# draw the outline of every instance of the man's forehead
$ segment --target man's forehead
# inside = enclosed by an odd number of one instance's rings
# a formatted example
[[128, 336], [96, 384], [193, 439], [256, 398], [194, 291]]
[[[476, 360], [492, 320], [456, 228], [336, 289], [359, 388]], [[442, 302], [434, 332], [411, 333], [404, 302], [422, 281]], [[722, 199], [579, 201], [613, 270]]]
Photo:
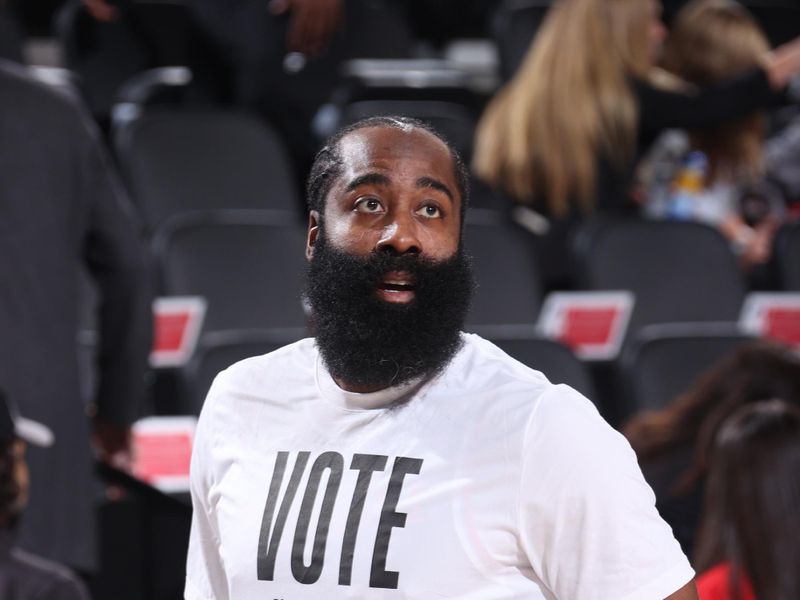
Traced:
[[450, 148], [440, 139], [428, 131], [414, 127], [367, 127], [353, 131], [343, 137], [339, 143], [341, 154], [347, 167], [349, 163], [368, 162], [379, 158], [398, 159], [413, 157], [427, 157], [440, 159], [452, 173], [454, 165]]
[[417, 162], [433, 175], [456, 187], [452, 192], [458, 194], [456, 168], [450, 148], [440, 139], [426, 130], [411, 126], [403, 127], [378, 126], [358, 129], [344, 136], [339, 143], [340, 155], [343, 162], [342, 178], [346, 178], [355, 172], [363, 169], [367, 170], [377, 167], [389, 170], [394, 164], [409, 160]]

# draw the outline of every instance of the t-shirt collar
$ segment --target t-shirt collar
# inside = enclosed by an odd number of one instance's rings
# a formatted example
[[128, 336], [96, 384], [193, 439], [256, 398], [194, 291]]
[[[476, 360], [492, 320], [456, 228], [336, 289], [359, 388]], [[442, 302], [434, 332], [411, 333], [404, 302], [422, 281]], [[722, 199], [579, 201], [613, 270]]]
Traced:
[[365, 393], [350, 392], [341, 388], [335, 381], [326, 368], [318, 351], [317, 350], [315, 372], [316, 383], [320, 392], [326, 399], [343, 408], [350, 410], [369, 410], [384, 409], [397, 404], [407, 399], [417, 391], [425, 381], [424, 376], [408, 382], [373, 392]]

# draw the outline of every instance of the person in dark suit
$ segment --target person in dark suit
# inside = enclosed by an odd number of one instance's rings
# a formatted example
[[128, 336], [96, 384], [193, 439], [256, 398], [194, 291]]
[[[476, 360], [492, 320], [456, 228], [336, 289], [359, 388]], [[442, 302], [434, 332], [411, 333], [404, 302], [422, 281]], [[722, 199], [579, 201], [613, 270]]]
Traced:
[[[31, 501], [20, 529], [20, 547], [88, 573], [96, 568], [94, 520], [95, 483], [93, 478], [90, 439], [93, 435], [99, 457], [122, 466], [129, 460], [130, 423], [138, 417], [145, 392], [145, 370], [152, 332], [148, 268], [134, 214], [112, 170], [94, 128], [73, 100], [30, 78], [22, 67], [0, 62], [0, 255], [0, 383], [26, 415], [49, 426], [55, 432], [56, 444], [48, 453], [32, 447], [28, 459], [31, 475]], [[97, 387], [92, 406], [86, 406], [79, 376], [78, 347], [80, 274], [86, 268], [100, 291], [96, 316], [100, 334], [96, 349]]]
[[0, 388], [0, 598], [7, 600], [88, 600], [89, 596], [84, 584], [72, 573], [60, 565], [15, 548], [16, 526], [27, 502], [29, 475], [25, 455], [28, 444], [40, 447], [50, 447], [53, 442], [52, 432], [41, 424], [24, 418], [17, 414], [5, 397], [4, 391]]

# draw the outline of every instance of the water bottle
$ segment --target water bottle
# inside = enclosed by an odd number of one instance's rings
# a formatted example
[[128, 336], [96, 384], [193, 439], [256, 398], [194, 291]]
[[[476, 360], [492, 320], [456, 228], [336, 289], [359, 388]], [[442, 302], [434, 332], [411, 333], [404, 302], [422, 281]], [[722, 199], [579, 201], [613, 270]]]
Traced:
[[689, 220], [693, 218], [697, 201], [704, 188], [704, 184], [708, 165], [707, 155], [700, 151], [691, 151], [687, 155], [682, 166], [674, 178], [672, 183], [669, 203], [667, 211], [668, 218], [676, 220]]

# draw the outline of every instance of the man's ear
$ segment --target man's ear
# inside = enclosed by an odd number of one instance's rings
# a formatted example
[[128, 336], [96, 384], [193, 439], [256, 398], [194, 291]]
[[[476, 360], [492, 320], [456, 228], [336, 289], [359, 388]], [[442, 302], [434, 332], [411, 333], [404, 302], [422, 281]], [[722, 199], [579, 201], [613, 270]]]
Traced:
[[309, 212], [309, 219], [307, 236], [306, 257], [309, 261], [312, 257], [314, 248], [319, 232], [320, 222], [321, 220], [318, 211], [313, 210]]

